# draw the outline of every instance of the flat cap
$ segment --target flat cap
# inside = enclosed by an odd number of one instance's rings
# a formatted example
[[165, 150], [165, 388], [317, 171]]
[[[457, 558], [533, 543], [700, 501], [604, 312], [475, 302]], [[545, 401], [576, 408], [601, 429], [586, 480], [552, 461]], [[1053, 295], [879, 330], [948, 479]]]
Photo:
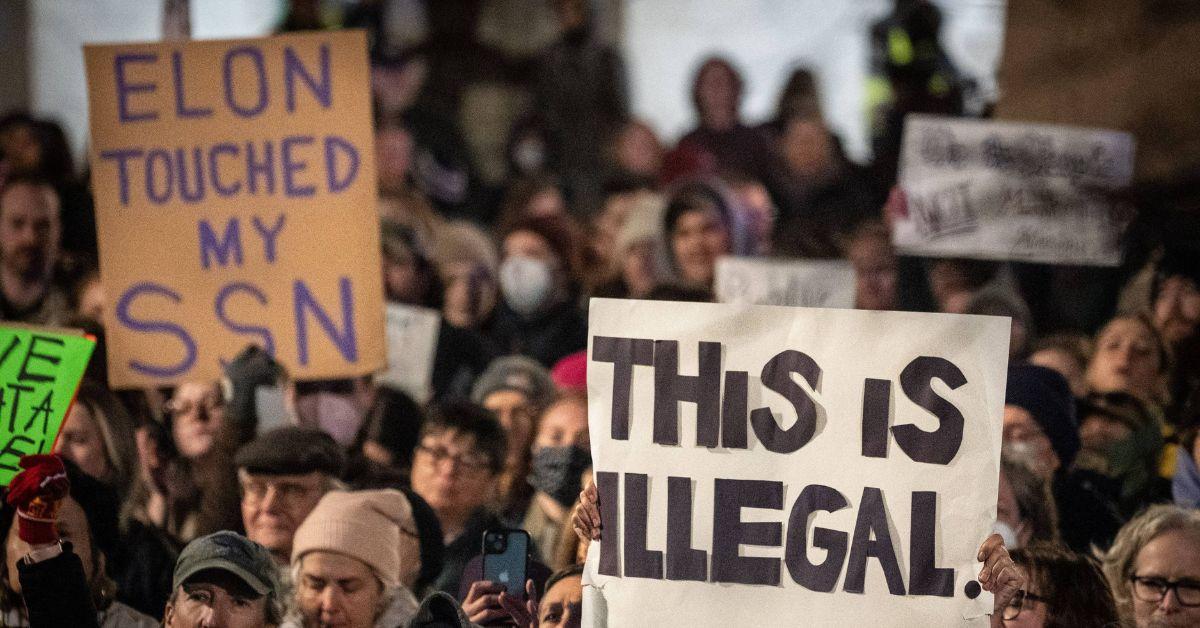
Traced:
[[236, 466], [249, 472], [273, 475], [303, 474], [318, 471], [334, 477], [340, 477], [345, 464], [345, 456], [335, 440], [328, 434], [320, 430], [295, 426], [284, 426], [265, 432], [239, 449], [235, 458]]

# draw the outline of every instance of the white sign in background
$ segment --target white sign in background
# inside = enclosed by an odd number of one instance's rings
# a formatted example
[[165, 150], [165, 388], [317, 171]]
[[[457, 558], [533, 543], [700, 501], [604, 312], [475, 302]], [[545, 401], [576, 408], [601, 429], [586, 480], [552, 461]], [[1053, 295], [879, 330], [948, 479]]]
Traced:
[[850, 308], [854, 306], [855, 290], [855, 274], [850, 262], [838, 260], [790, 260], [726, 256], [717, 261], [715, 276], [715, 292], [718, 301], [724, 303], [836, 308]]
[[441, 318], [440, 313], [435, 310], [393, 303], [388, 303], [386, 309], [387, 369], [376, 376], [376, 382], [401, 389], [420, 403], [426, 403], [432, 395], [432, 373]]
[[[590, 307], [588, 384], [590, 433], [598, 485], [603, 474], [618, 474], [621, 498], [601, 501], [601, 510], [620, 516], [604, 519], [604, 541], [592, 543], [586, 564], [584, 626], [609, 626], [986, 625], [992, 602], [989, 593], [978, 594], [976, 552], [991, 530], [995, 515], [1010, 320], [998, 317], [593, 299]], [[613, 394], [622, 377], [610, 354], [597, 361], [598, 340], [612, 349], [611, 337], [678, 342], [678, 374], [698, 375], [701, 342], [721, 343], [718, 363], [724, 384], [717, 387], [722, 407], [738, 396], [729, 372], [745, 371], [745, 416], [757, 408], [769, 408], [778, 427], [786, 431], [798, 422], [798, 410], [786, 397], [764, 387], [764, 365], [788, 350], [804, 353], [820, 368], [812, 386], [798, 374], [783, 375], [816, 402], [815, 435], [794, 453], [771, 452], [749, 425], [745, 448], [698, 446], [697, 403], [678, 403], [678, 446], [654, 443], [655, 368], [643, 350], [630, 370], [628, 439], [613, 438]], [[783, 483], [780, 508], [734, 508], [735, 521], [767, 523], [769, 540], [735, 546], [736, 555], [770, 559], [755, 572], [778, 577], [778, 584], [716, 583], [714, 551], [738, 533], [714, 524], [716, 479]], [[924, 406], [943, 398], [963, 415], [961, 444], [947, 464], [916, 462], [898, 445], [897, 428], [938, 431], [940, 420], [917, 405], [900, 385], [900, 374], [920, 357], [951, 362], [966, 381], [955, 387], [933, 378]], [[599, 573], [603, 552], [621, 552], [618, 569], [645, 569], [645, 560], [634, 566], [630, 548], [661, 552], [663, 570], [669, 568], [668, 535], [681, 533], [680, 516], [668, 527], [668, 477], [691, 480], [690, 548], [706, 553], [693, 567], [707, 575], [698, 582]], [[807, 545], [797, 545], [812, 564], [841, 559], [829, 593], [798, 585], [784, 559], [787, 545], [801, 533], [787, 522], [804, 487], [820, 484], [843, 495], [848, 505], [833, 512], [817, 511], [805, 521]], [[900, 580], [900, 595], [890, 592], [879, 558], [867, 558], [861, 592], [847, 592], [847, 567], [868, 544], [853, 541], [867, 487], [881, 494]], [[954, 570], [948, 597], [908, 594], [922, 585], [911, 580], [913, 493], [936, 492], [935, 526], [917, 535], [933, 545], [933, 565]], [[868, 378], [890, 382], [890, 424], [884, 457], [864, 456], [864, 389]], [[627, 507], [639, 501], [631, 476], [647, 475], [646, 534], [640, 539]], [[841, 553], [812, 546], [842, 534], [848, 546]], [[667, 356], [660, 342], [650, 353]]]
[[893, 240], [900, 252], [920, 256], [956, 257], [1058, 264], [1117, 266], [1120, 262], [1119, 242], [1124, 219], [1112, 193], [1130, 185], [1133, 171], [1134, 140], [1129, 133], [1040, 124], [960, 119], [911, 114], [906, 120], [899, 180], [907, 198], [907, 217], [893, 223]]

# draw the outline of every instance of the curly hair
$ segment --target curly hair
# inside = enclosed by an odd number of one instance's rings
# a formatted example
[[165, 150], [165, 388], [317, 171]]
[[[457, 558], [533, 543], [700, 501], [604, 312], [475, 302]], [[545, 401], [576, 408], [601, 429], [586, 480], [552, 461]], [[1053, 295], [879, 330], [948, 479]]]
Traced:
[[1111, 547], [1103, 557], [1103, 570], [1109, 582], [1117, 608], [1123, 618], [1132, 618], [1132, 601], [1130, 583], [1137, 558], [1143, 548], [1156, 538], [1168, 532], [1181, 531], [1200, 537], [1200, 510], [1191, 510], [1168, 504], [1153, 505], [1128, 522], [1118, 533]]

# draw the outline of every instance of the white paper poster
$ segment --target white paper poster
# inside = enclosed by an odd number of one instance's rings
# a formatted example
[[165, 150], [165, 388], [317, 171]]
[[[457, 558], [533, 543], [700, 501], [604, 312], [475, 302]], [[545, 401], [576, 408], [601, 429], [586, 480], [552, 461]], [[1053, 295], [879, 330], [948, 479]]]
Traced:
[[995, 518], [1010, 320], [998, 317], [714, 304], [592, 299], [590, 310], [588, 383], [590, 430], [603, 538], [590, 546], [585, 573], [584, 626], [899, 626], [986, 625], [993, 601], [974, 579], [981, 567], [974, 559]]
[[899, 181], [907, 196], [907, 215], [894, 223], [893, 240], [900, 252], [911, 255], [1022, 261], [1059, 264], [1114, 266], [1120, 263], [1119, 239], [1126, 217], [1111, 193], [1129, 185], [1133, 172], [1134, 139], [1129, 133], [1051, 125], [909, 115], [906, 119]]
[[387, 369], [376, 376], [377, 382], [401, 389], [420, 403], [428, 401], [432, 395], [431, 382], [441, 316], [436, 310], [393, 303], [386, 305]]
[[724, 303], [837, 308], [850, 308], [854, 306], [855, 290], [855, 276], [851, 263], [840, 260], [793, 260], [726, 256], [717, 261], [715, 276], [715, 292], [718, 301]]

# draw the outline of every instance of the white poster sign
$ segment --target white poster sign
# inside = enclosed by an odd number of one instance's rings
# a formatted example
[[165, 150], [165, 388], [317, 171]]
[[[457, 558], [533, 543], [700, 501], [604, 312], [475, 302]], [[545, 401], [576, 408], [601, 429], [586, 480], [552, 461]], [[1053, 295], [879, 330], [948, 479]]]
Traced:
[[591, 544], [585, 571], [584, 626], [897, 626], [986, 625], [993, 601], [974, 579], [982, 566], [974, 560], [995, 519], [1010, 321], [1004, 317], [592, 299], [590, 310], [588, 383], [590, 431], [603, 538]]
[[715, 292], [718, 301], [724, 303], [836, 308], [850, 308], [854, 306], [855, 288], [855, 276], [851, 263], [840, 260], [793, 260], [726, 256], [718, 260], [715, 275]]
[[387, 369], [376, 376], [377, 382], [401, 389], [420, 403], [428, 401], [432, 395], [431, 381], [441, 316], [436, 310], [393, 303], [389, 303], [386, 307]]
[[1114, 266], [1120, 263], [1119, 241], [1125, 218], [1112, 194], [1130, 184], [1133, 172], [1134, 139], [1129, 133], [1060, 126], [910, 115], [906, 120], [899, 182], [907, 197], [906, 214], [894, 222], [893, 241], [902, 253], [924, 256], [953, 257], [1081, 265]]

